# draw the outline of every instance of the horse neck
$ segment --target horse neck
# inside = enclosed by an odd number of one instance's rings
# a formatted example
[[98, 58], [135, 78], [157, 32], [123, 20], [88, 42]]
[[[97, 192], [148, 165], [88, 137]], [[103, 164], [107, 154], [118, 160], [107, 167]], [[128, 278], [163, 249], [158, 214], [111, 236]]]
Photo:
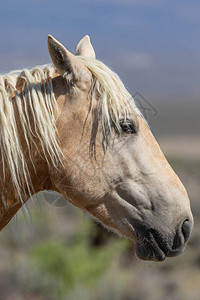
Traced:
[[[32, 184], [32, 188], [28, 191], [26, 188], [21, 199], [13, 186], [13, 184], [10, 173], [7, 169], [3, 175], [2, 164], [1, 165], [0, 171], [1, 177], [0, 188], [1, 192], [0, 197], [0, 230], [2, 230], [17, 212], [21, 208], [23, 203], [25, 204], [26, 202], [33, 194], [45, 189], [52, 189], [50, 180], [47, 172], [47, 168], [44, 163], [38, 160], [35, 164], [35, 171], [31, 168], [29, 172]], [[29, 193], [31, 189], [31, 194]]]
[[[17, 124], [19, 135], [20, 142], [24, 153], [27, 166], [29, 181], [31, 184], [29, 188], [25, 186], [23, 191], [23, 195], [20, 197], [15, 187], [14, 187], [10, 169], [6, 161], [0, 161], [0, 191], [1, 189], [0, 198], [0, 230], [2, 230], [27, 200], [34, 194], [40, 191], [45, 189], [50, 190], [54, 189], [53, 185], [50, 179], [48, 163], [42, 156], [40, 152], [40, 146], [37, 139], [35, 142], [37, 144], [39, 151], [38, 151], [33, 147], [30, 154], [30, 149], [28, 149], [27, 144], [24, 137], [23, 131], [21, 127], [20, 121], [18, 118]], [[14, 109], [16, 112], [16, 106], [13, 100]], [[0, 157], [2, 157], [1, 152], [0, 153]]]

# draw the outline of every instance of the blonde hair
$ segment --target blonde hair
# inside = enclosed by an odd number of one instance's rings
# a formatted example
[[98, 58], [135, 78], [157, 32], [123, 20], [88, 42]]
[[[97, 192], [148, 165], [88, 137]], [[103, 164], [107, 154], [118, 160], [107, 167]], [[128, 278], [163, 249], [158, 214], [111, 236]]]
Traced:
[[[14, 71], [4, 75], [0, 75], [0, 143], [3, 166], [3, 172], [5, 175], [5, 162], [9, 169], [13, 184], [22, 202], [23, 202], [23, 193], [27, 187], [30, 195], [30, 178], [26, 160], [19, 137], [16, 116], [20, 121], [20, 125], [23, 131], [24, 138], [27, 146], [30, 158], [31, 160], [31, 142], [37, 148], [35, 141], [35, 134], [40, 142], [45, 158], [49, 157], [52, 163], [56, 165], [61, 156], [61, 151], [57, 141], [55, 124], [54, 109], [56, 106], [56, 99], [53, 91], [52, 78], [53, 73], [55, 73], [55, 68], [52, 66], [47, 65], [35, 67], [31, 70]], [[20, 83], [21, 87], [20, 91], [18, 91], [17, 87]]]
[[[30, 158], [31, 160], [31, 143], [35, 144], [35, 135], [39, 139], [43, 153], [48, 163], [52, 163], [56, 167], [58, 162], [62, 162], [63, 156], [58, 143], [54, 112], [57, 104], [53, 90], [52, 77], [56, 71], [54, 67], [50, 65], [38, 66], [30, 70], [14, 71], [4, 75], [0, 75], [0, 143], [4, 175], [5, 173], [5, 163], [8, 167], [11, 174], [13, 184], [23, 204], [23, 193], [26, 187], [31, 195], [30, 188], [31, 184], [28, 167], [19, 137], [19, 133], [17, 128], [16, 111], [14, 110], [13, 99], [17, 110]], [[111, 130], [113, 123], [120, 132], [120, 118], [125, 118], [130, 111], [134, 109], [140, 116], [142, 116], [133, 99], [117, 75], [104, 64], [98, 60], [87, 57], [77, 56], [80, 61], [90, 70], [94, 78], [94, 84], [92, 88], [92, 96], [94, 97], [98, 94], [100, 99], [101, 107], [102, 128]], [[20, 95], [17, 87], [20, 82], [21, 84]], [[31, 113], [33, 124], [31, 124], [29, 113]], [[68, 74], [66, 79], [73, 77]], [[50, 157], [50, 162], [46, 158]], [[34, 128], [34, 133], [31, 129]]]
[[100, 95], [101, 108], [102, 126], [103, 130], [106, 131], [105, 128], [108, 128], [110, 132], [113, 125], [114, 125], [120, 133], [121, 132], [120, 121], [122, 119], [126, 119], [129, 113], [134, 110], [137, 113], [143, 118], [143, 116], [136, 105], [133, 98], [124, 85], [118, 75], [109, 68], [102, 62], [96, 59], [83, 56], [78, 56], [81, 62], [90, 70], [94, 77], [93, 96], [95, 97], [97, 93]]

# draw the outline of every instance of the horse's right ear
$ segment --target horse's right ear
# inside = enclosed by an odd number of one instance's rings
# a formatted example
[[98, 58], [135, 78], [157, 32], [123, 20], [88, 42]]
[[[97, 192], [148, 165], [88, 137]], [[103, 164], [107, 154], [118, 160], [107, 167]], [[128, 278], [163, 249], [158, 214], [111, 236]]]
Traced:
[[54, 65], [58, 72], [62, 75], [66, 73], [71, 74], [72, 74], [72, 79], [77, 80], [81, 79], [80, 78], [81, 74], [84, 74], [83, 70], [85, 69], [84, 65], [79, 61], [79, 59], [70, 52], [59, 42], [53, 37], [50, 35], [48, 35], [48, 48], [50, 56]]
[[76, 48], [75, 55], [80, 55], [93, 58], [96, 58], [95, 52], [93, 47], [90, 41], [90, 37], [87, 35], [83, 37], [78, 44]]

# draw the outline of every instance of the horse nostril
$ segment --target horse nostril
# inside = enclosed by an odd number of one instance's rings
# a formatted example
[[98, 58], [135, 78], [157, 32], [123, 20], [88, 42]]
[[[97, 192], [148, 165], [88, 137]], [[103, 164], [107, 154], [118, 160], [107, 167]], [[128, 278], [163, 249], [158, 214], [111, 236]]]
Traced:
[[192, 229], [192, 224], [187, 218], [182, 224], [182, 226], [181, 231], [184, 237], [184, 242], [185, 244], [188, 240], [190, 236]]
[[182, 221], [178, 228], [175, 236], [174, 239], [172, 247], [173, 250], [177, 250], [179, 248], [183, 247], [184, 245], [188, 240], [190, 236], [192, 229], [192, 222], [188, 219], [184, 219], [184, 221]]

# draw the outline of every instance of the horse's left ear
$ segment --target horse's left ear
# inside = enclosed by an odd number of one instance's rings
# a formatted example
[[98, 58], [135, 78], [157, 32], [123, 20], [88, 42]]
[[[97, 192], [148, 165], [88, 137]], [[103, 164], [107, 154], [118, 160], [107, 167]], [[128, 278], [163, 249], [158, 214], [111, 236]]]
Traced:
[[78, 58], [69, 51], [59, 42], [56, 39], [49, 35], [48, 38], [48, 45], [49, 53], [51, 57], [52, 61], [58, 72], [62, 75], [66, 74], [64, 73], [71, 74], [72, 79], [77, 81], [80, 80], [85, 80], [89, 79], [87, 78], [89, 73], [88, 69], [84, 66]]
[[90, 41], [90, 37], [87, 35], [83, 37], [78, 44], [76, 48], [75, 55], [79, 55], [89, 57], [94, 58], [96, 57], [94, 49]]

